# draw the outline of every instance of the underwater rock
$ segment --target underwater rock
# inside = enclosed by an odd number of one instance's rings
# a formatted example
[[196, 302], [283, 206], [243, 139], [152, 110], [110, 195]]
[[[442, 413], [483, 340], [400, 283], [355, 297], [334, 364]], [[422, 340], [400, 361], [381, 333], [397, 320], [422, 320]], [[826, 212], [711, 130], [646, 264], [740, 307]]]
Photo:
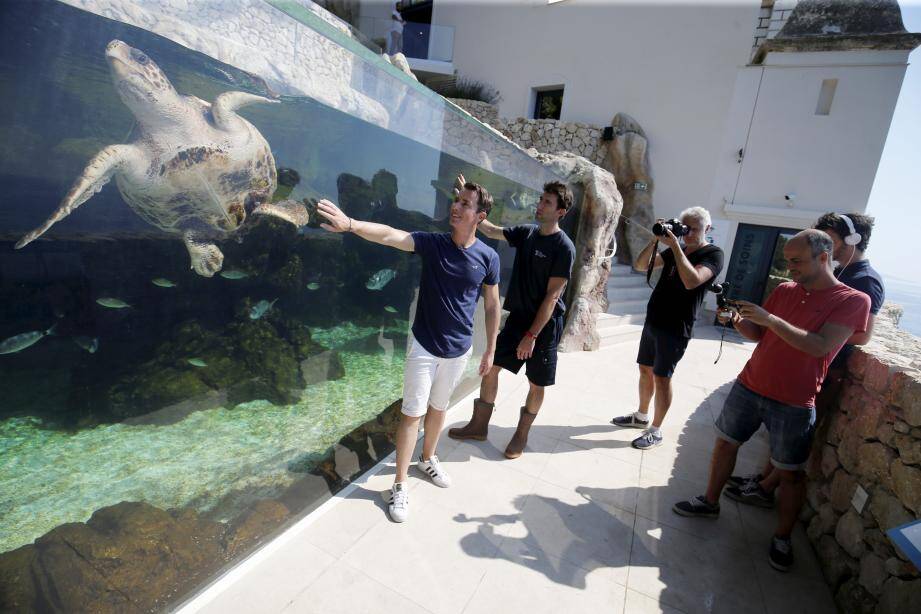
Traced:
[[300, 362], [300, 368], [303, 379], [306, 385], [317, 384], [326, 381], [342, 379], [345, 375], [345, 369], [338, 351], [330, 350], [306, 358]]
[[190, 591], [205, 578], [216, 571], [226, 560], [223, 544], [227, 530], [222, 524], [205, 520], [192, 510], [162, 510], [146, 503], [124, 502], [95, 511], [87, 523], [69, 523], [55, 528], [31, 544], [0, 555], [0, 611], [89, 611], [102, 613], [135, 610], [148, 611], [164, 609], [171, 600]]
[[303, 262], [298, 254], [294, 253], [288, 257], [283, 266], [276, 270], [268, 276], [267, 281], [278, 290], [283, 291], [292, 291], [296, 292], [303, 289], [303, 279], [304, 267]]
[[[337, 353], [328, 353], [325, 347], [311, 340], [309, 328], [292, 318], [277, 324], [268, 316], [259, 320], [242, 318], [218, 332], [205, 329], [196, 322], [185, 322], [176, 327], [168, 340], [156, 348], [153, 359], [136, 366], [110, 385], [102, 400], [110, 419], [120, 420], [145, 414], [195, 398], [205, 398], [217, 391], [226, 393], [227, 404], [234, 405], [262, 398], [276, 404], [289, 404], [298, 400], [306, 379], [311, 383], [344, 377], [344, 369]], [[196, 367], [187, 363], [190, 356], [198, 357], [206, 366]], [[325, 355], [315, 363], [326, 366], [321, 371], [309, 359]], [[303, 362], [310, 363], [305, 377], [300, 373]]]
[[261, 500], [254, 504], [250, 510], [244, 513], [230, 523], [224, 541], [224, 557], [230, 560], [249, 550], [256, 545], [265, 537], [271, 534], [286, 521], [291, 512], [284, 504], [274, 500]]
[[54, 528], [31, 544], [0, 555], [0, 612], [62, 611], [83, 611], [99, 613], [134, 611], [160, 611], [193, 589], [227, 562], [239, 558], [277, 530], [290, 516], [289, 508], [281, 502], [269, 499], [258, 501], [228, 524], [207, 520], [192, 509], [163, 510], [144, 502], [123, 502], [97, 510], [86, 523], [70, 523]]

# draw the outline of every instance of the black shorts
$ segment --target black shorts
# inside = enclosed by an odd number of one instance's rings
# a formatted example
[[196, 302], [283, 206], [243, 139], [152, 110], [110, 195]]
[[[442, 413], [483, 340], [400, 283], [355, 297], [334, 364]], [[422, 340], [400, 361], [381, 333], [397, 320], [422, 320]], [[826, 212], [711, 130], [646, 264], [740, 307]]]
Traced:
[[677, 364], [684, 355], [689, 339], [682, 336], [666, 332], [646, 324], [643, 329], [637, 359], [637, 364], [653, 367], [654, 375], [662, 377], [672, 377]]
[[552, 317], [538, 335], [532, 357], [524, 361], [518, 359], [516, 354], [518, 345], [533, 322], [534, 315], [512, 312], [507, 319], [505, 325], [498, 335], [494, 360], [494, 364], [514, 373], [518, 373], [522, 365], [526, 364], [526, 375], [529, 381], [538, 386], [550, 386], [554, 384], [557, 361], [557, 347], [562, 334], [563, 322], [563, 315]]

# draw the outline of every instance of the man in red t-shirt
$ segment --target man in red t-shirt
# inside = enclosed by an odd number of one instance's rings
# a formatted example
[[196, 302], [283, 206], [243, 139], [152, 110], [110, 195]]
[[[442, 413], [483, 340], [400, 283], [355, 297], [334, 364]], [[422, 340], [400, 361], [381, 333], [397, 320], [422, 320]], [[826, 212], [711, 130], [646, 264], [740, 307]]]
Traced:
[[768, 557], [774, 569], [785, 571], [792, 565], [793, 555], [790, 537], [805, 496], [804, 467], [809, 455], [815, 424], [815, 398], [833, 358], [852, 335], [866, 330], [870, 301], [868, 296], [841, 283], [834, 276], [832, 266], [832, 240], [826, 233], [810, 228], [799, 233], [789, 240], [783, 250], [792, 282], [782, 284], [775, 289], [762, 307], [741, 300], [739, 310], [730, 316], [735, 329], [758, 345], [734, 385], [715, 424], [717, 433], [706, 494], [674, 504], [673, 511], [684, 516], [718, 517], [719, 496], [734, 467], [738, 448], [764, 424], [769, 432], [771, 461], [781, 476], [779, 519]]

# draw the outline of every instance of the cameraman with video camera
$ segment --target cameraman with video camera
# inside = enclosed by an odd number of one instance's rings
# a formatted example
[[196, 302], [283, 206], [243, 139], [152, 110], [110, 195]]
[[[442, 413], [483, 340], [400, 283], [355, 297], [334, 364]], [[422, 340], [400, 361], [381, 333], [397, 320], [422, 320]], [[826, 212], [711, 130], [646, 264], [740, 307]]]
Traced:
[[[660, 428], [672, 401], [671, 378], [677, 364], [683, 356], [692, 334], [697, 314], [711, 280], [721, 273], [724, 257], [722, 249], [706, 242], [706, 233], [711, 227], [711, 219], [707, 210], [701, 207], [693, 207], [682, 212], [678, 219], [657, 221], [653, 228], [654, 237], [636, 258], [634, 268], [638, 270], [647, 269], [648, 275], [654, 267], [663, 269], [649, 301], [637, 359], [640, 374], [639, 385], [639, 406], [637, 412], [612, 419], [611, 423], [621, 427], [645, 429], [644, 434], [632, 441], [632, 447], [642, 450], [649, 449], [662, 445], [663, 437]], [[655, 412], [651, 423], [648, 415], [649, 403], [655, 396]], [[668, 249], [656, 253], [656, 247], [660, 240]], [[683, 248], [678, 238], [683, 237]]]

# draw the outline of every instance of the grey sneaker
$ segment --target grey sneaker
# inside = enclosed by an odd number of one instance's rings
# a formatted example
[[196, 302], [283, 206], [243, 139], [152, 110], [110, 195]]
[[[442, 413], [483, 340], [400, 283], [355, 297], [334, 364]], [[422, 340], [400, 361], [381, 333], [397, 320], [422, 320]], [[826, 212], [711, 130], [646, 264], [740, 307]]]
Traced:
[[649, 426], [649, 420], [639, 420], [633, 412], [631, 414], [613, 418], [610, 422], [614, 425], [619, 427], [645, 429]]
[[729, 486], [724, 490], [724, 494], [729, 498], [744, 504], [767, 508], [774, 508], [774, 494], [767, 492], [761, 488], [757, 481], [749, 481], [740, 486]]
[[640, 450], [647, 450], [655, 448], [662, 444], [663, 440], [663, 436], [660, 434], [654, 434], [651, 430], [647, 430], [644, 434], [632, 441], [631, 446]]
[[750, 482], [759, 483], [764, 477], [759, 473], [756, 474], [751, 474], [742, 476], [736, 475], [731, 476], [727, 481], [727, 485], [741, 487]]
[[689, 517], [701, 517], [718, 518], [720, 509], [719, 503], [713, 504], [708, 503], [704, 495], [700, 495], [689, 500], [676, 503], [673, 507], [673, 511], [677, 514]]
[[784, 572], [789, 571], [793, 564], [793, 554], [792, 543], [790, 539], [773, 536], [771, 542], [771, 546], [769, 552], [769, 562], [774, 569]]

